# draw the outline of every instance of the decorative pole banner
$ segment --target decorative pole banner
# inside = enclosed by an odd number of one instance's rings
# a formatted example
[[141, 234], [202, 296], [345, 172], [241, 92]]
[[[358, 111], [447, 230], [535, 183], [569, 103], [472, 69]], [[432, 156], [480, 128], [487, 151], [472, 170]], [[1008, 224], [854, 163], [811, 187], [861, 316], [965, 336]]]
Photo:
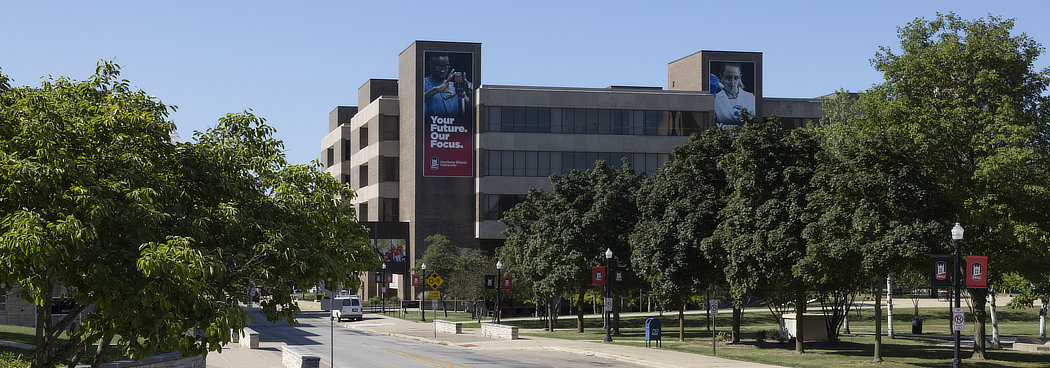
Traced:
[[952, 257], [948, 254], [934, 254], [930, 256], [930, 285], [933, 287], [952, 287], [952, 281], [950, 272], [952, 263]]
[[988, 261], [988, 256], [976, 256], [970, 255], [966, 257], [966, 270], [965, 274], [966, 288], [982, 289], [987, 287]]
[[606, 281], [605, 280], [605, 266], [592, 266], [592, 286], [604, 286]]

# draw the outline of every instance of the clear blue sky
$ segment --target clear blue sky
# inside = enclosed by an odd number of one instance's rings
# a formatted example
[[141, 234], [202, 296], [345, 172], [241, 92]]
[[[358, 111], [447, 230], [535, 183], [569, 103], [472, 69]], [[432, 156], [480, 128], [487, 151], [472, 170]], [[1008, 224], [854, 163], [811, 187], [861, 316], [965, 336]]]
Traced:
[[[589, 87], [636, 85], [666, 87], [666, 63], [702, 49], [764, 52], [764, 94], [768, 97], [814, 97], [842, 89], [861, 91], [882, 79], [869, 63], [880, 45], [898, 49], [896, 28], [914, 19], [952, 10], [967, 19], [993, 14], [1016, 19], [1015, 33], [1026, 33], [1040, 43], [1050, 44], [1049, 6], [1047, 1], [608, 1], [300, 1], [28, 1], [0, 0], [0, 68], [19, 85], [37, 85], [41, 76], [67, 76], [81, 81], [92, 73], [97, 61], [115, 59], [133, 85], [180, 109], [172, 116], [184, 140], [212, 125], [224, 114], [250, 108], [276, 128], [291, 163], [306, 163], [320, 156], [320, 141], [327, 132], [328, 113], [337, 105], [356, 105], [356, 90], [369, 78], [397, 78], [397, 55], [414, 40], [481, 42], [484, 84]], [[1050, 56], [1043, 55], [1036, 65], [1041, 69], [1050, 65]]]

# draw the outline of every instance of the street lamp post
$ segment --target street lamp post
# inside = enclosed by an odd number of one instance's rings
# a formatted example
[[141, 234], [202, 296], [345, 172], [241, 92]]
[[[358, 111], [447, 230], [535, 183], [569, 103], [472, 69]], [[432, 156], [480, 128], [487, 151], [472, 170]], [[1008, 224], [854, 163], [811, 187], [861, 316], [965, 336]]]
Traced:
[[385, 314], [385, 300], [386, 278], [386, 266], [385, 261], [381, 266], [383, 271], [381, 281], [382, 279], [381, 290], [381, 306], [382, 314], [386, 315]]
[[[955, 300], [955, 309], [961, 308], [961, 276], [959, 271], [961, 262], [960, 248], [963, 237], [964, 231], [960, 224], [957, 222], [951, 230], [951, 234], [953, 242], [954, 254], [954, 262], [953, 273]], [[957, 368], [961, 367], [960, 350], [960, 343], [961, 331], [957, 330], [954, 333], [954, 352], [953, 367]], [[953, 330], [954, 328], [954, 320], [953, 322]], [[954, 319], [954, 310], [953, 317]]]
[[426, 291], [426, 282], [425, 284], [426, 276], [426, 264], [422, 262], [421, 266], [422, 273], [422, 277], [421, 281], [423, 282], [423, 291], [419, 300], [420, 306], [421, 321], [426, 323], [424, 307], [423, 305], [425, 300]]
[[609, 298], [610, 292], [610, 286], [611, 280], [609, 276], [611, 272], [610, 262], [613, 256], [611, 249], [607, 248], [605, 252], [606, 263], [605, 274], [605, 299], [603, 302], [603, 311], [605, 322], [605, 335], [604, 342], [612, 342], [610, 331], [610, 311], [606, 310], [605, 305]]
[[500, 291], [502, 288], [502, 280], [501, 269], [503, 265], [501, 261], [497, 261], [496, 265], [497, 271], [497, 280], [498, 284], [496, 289], [497, 291], [497, 296], [495, 312], [495, 318], [496, 324], [500, 324], [500, 310], [501, 304], [500, 295]]

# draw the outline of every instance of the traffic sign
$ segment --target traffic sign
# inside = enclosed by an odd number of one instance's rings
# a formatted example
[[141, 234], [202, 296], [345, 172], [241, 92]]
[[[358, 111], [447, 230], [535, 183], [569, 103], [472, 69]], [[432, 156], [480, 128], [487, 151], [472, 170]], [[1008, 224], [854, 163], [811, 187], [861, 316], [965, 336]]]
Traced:
[[429, 299], [440, 299], [440, 291], [429, 291]]
[[604, 301], [604, 311], [609, 312], [613, 311], [613, 298], [605, 298]]
[[952, 323], [953, 326], [952, 331], [962, 331], [965, 329], [964, 324], [964, 308], [953, 308]]
[[432, 289], [436, 289], [440, 287], [444, 282], [443, 277], [439, 276], [436, 272], [431, 274], [427, 277], [426, 281], [427, 285], [431, 287]]
[[717, 300], [711, 300], [710, 303], [710, 314], [713, 316], [717, 316], [719, 308], [719, 301]]

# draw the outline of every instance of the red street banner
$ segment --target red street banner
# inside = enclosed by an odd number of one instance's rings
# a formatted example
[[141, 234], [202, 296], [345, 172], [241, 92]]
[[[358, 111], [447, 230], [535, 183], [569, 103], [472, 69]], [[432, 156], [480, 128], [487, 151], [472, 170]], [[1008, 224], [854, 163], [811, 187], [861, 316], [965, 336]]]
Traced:
[[507, 290], [511, 290], [512, 286], [512, 277], [510, 276], [504, 276], [502, 281], [501, 284], [502, 289]]
[[606, 281], [605, 266], [592, 266], [592, 286], [604, 286]]
[[987, 288], [988, 260], [988, 256], [976, 256], [970, 255], [966, 257], [966, 272], [965, 274], [966, 288]]
[[412, 274], [412, 286], [416, 287], [421, 286], [421, 275], [417, 274]]
[[386, 273], [386, 283], [393, 283], [393, 273]]

